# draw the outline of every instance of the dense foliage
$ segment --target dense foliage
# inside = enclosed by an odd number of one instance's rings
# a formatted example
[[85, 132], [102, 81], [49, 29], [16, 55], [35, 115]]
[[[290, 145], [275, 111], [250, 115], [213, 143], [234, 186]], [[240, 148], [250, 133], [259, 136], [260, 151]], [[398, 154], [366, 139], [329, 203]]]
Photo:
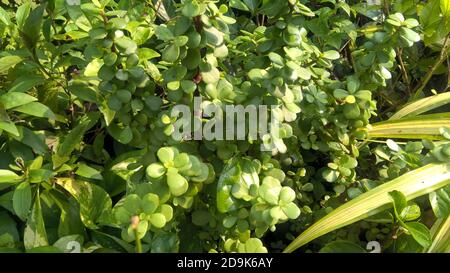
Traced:
[[[306, 234], [291, 245], [289, 252], [301, 246], [299, 252], [364, 252], [368, 242], [377, 241], [385, 252], [449, 251], [450, 173], [450, 113], [445, 113], [450, 81], [450, 0], [385, 0], [381, 1], [299, 0], [148, 0], [144, 1], [112, 0], [0, 0], [0, 252], [39, 252], [179, 252], [281, 252], [304, 230]], [[202, 97], [201, 107], [223, 109], [230, 105], [269, 105], [268, 114], [281, 126], [261, 137], [236, 140], [173, 138], [178, 118], [171, 113], [176, 104], [194, 107], [194, 97]], [[193, 119], [206, 126], [219, 117], [193, 113]], [[333, 216], [333, 209], [339, 221], [321, 231], [317, 227]], [[438, 114], [422, 114], [431, 110]]]

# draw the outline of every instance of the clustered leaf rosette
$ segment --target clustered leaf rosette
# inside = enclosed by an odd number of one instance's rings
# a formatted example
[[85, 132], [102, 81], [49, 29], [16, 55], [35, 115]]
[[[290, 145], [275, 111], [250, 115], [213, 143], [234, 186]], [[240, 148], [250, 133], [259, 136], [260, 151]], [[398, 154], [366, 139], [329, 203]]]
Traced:
[[224, 249], [226, 252], [233, 253], [233, 252], [240, 253], [268, 253], [267, 249], [263, 244], [261, 240], [257, 238], [249, 238], [244, 241], [242, 241], [239, 239], [227, 239], [224, 244]]
[[298, 218], [300, 214], [300, 210], [295, 203], [296, 195], [294, 190], [288, 186], [283, 186], [280, 181], [284, 181], [285, 175], [280, 169], [273, 168], [264, 176], [261, 185], [259, 175], [261, 168], [261, 163], [257, 160], [251, 160], [247, 158], [233, 158], [225, 168], [219, 180], [217, 190], [217, 208], [219, 212], [224, 214], [222, 222], [223, 226], [229, 230], [233, 230], [242, 235], [252, 230], [254, 230], [257, 237], [261, 238], [268, 229], [274, 231], [277, 224], [282, 223], [290, 219], [294, 219]]
[[120, 200], [113, 209], [113, 213], [116, 223], [122, 227], [122, 238], [127, 241], [131, 242], [137, 239], [142, 239], [146, 234], [148, 230], [156, 230], [164, 228], [168, 222], [172, 221], [173, 215], [173, 209], [170, 205], [162, 203], [158, 195], [152, 193], [148, 193], [141, 197], [136, 194], [131, 194]]
[[157, 150], [157, 155], [159, 162], [153, 163], [148, 166], [146, 170], [147, 175], [152, 183], [164, 188], [167, 187], [170, 193], [172, 204], [187, 209], [191, 208], [195, 196], [203, 189], [203, 184], [212, 182], [213, 174], [213, 170], [211, 166], [202, 162], [195, 156], [180, 152], [175, 147], [164, 147]]
[[[124, 228], [122, 234], [123, 238], [130, 241], [135, 238], [134, 233], [136, 229], [139, 239], [143, 238], [148, 230], [157, 231], [165, 228], [166, 224], [172, 220], [174, 214], [174, 210], [178, 207], [186, 210], [191, 208], [194, 202], [194, 198], [202, 189], [204, 184], [212, 182], [213, 172], [212, 167], [202, 162], [195, 156], [180, 152], [177, 148], [171, 147], [162, 147], [157, 152], [157, 157], [159, 161], [151, 164], [146, 168], [146, 173], [148, 178], [147, 182], [137, 187], [134, 192], [121, 199], [116, 205], [113, 210], [113, 214], [118, 224]], [[133, 217], [138, 217], [139, 221], [133, 220]]]

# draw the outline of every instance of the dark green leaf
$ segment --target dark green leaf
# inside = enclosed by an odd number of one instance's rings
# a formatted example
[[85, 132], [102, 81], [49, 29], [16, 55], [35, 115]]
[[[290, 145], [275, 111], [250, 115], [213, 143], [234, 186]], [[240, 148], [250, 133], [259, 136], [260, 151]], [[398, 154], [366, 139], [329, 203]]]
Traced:
[[96, 124], [100, 116], [99, 113], [89, 113], [81, 119], [78, 125], [73, 129], [69, 133], [64, 139], [64, 140], [58, 147], [57, 154], [61, 157], [67, 156], [71, 154], [74, 149], [79, 145], [83, 138], [84, 134]]
[[18, 217], [24, 221], [25, 221], [29, 213], [32, 202], [32, 196], [31, 187], [29, 183], [27, 182], [23, 182], [17, 186], [14, 192], [13, 199], [13, 207], [15, 212]]

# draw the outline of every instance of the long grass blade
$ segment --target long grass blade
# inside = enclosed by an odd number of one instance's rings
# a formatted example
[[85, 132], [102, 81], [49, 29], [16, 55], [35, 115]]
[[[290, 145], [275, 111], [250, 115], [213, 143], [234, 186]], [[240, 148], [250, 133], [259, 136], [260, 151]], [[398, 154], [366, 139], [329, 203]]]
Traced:
[[418, 139], [441, 140], [445, 139], [438, 130], [442, 127], [450, 127], [450, 113], [444, 113], [440, 114], [420, 115], [422, 116], [404, 118], [396, 120], [390, 120], [373, 124], [367, 128], [368, 138], [391, 138], [414, 139]]
[[375, 214], [391, 206], [391, 199], [388, 193], [394, 190], [402, 192], [406, 197], [409, 200], [436, 190], [450, 183], [450, 164], [440, 164], [432, 163], [407, 173], [373, 189], [342, 205], [312, 225], [292, 242], [283, 252], [291, 252], [317, 238], [327, 233], [358, 221]]
[[421, 114], [439, 107], [444, 105], [450, 103], [450, 92], [445, 92], [421, 99], [417, 101], [411, 103], [405, 106], [397, 112], [392, 116], [391, 116], [390, 120], [396, 120], [401, 118], [415, 116]]
[[431, 245], [426, 252], [431, 253], [440, 253], [444, 252], [449, 253], [450, 251], [450, 218], [448, 215], [447, 218], [443, 219], [438, 219], [434, 225], [433, 226], [431, 230], [433, 236], [433, 240]]

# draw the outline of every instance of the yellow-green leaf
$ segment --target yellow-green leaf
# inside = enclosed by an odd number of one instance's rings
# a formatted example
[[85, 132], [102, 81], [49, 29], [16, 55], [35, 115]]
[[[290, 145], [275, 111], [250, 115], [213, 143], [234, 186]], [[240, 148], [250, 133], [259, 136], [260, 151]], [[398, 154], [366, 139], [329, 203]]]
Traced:
[[387, 208], [392, 206], [392, 200], [390, 197], [389, 192], [396, 190], [402, 192], [405, 196], [407, 200], [410, 200], [450, 184], [450, 164], [438, 164], [432, 163], [407, 173], [367, 192], [362, 194], [339, 207], [312, 225], [292, 242], [283, 252], [291, 252], [317, 238], [332, 231], [343, 227], [373, 215]]
[[411, 103], [405, 106], [394, 114], [389, 120], [394, 120], [399, 119], [405, 117], [409, 117], [418, 115], [439, 107], [446, 104], [450, 103], [450, 92], [445, 92], [447, 93], [442, 93], [427, 97]]
[[450, 127], [450, 113], [444, 113], [440, 114], [434, 114], [418, 116], [380, 122], [368, 126], [367, 131], [369, 138], [395, 138], [418, 139], [440, 140], [444, 139], [440, 132], [440, 128], [445, 127]]

